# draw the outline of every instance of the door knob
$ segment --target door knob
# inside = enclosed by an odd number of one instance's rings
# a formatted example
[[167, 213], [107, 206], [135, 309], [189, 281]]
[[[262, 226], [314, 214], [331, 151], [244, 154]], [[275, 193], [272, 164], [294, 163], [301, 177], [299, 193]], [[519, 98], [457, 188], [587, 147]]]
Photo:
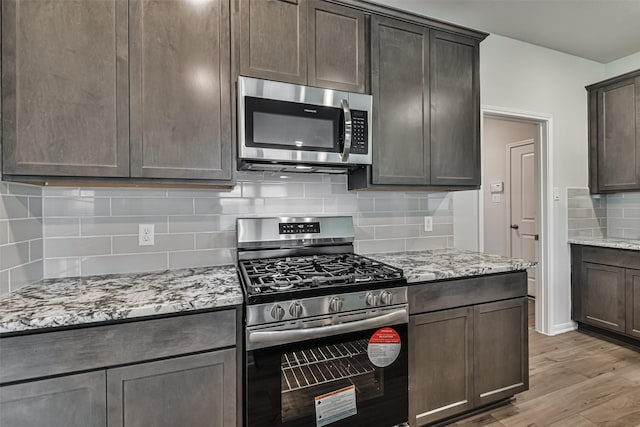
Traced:
[[517, 224], [511, 224], [510, 227], [511, 228], [515, 230], [518, 230], [519, 229], [519, 225]]

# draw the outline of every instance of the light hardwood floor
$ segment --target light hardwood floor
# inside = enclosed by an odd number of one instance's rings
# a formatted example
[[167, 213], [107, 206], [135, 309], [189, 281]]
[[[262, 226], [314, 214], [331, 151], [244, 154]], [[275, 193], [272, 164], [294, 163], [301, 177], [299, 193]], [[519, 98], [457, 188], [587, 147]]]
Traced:
[[640, 426], [640, 352], [577, 331], [550, 337], [537, 333], [533, 328], [533, 308], [531, 302], [529, 306], [530, 366], [530, 390], [520, 394], [510, 404], [459, 422], [453, 426], [558, 427], [631, 427]]

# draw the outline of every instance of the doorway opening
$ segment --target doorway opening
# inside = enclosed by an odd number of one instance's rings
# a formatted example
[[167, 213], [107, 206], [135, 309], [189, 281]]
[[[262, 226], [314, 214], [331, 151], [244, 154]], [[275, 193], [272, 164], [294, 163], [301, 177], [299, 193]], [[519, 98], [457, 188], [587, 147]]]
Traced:
[[481, 251], [511, 257], [537, 261], [538, 265], [528, 271], [528, 294], [535, 302], [535, 330], [549, 335], [551, 322], [550, 273], [551, 234], [549, 221], [551, 205], [547, 203], [550, 186], [550, 141], [551, 117], [541, 115], [483, 108], [482, 113], [482, 188], [478, 197], [479, 213], [479, 245]]

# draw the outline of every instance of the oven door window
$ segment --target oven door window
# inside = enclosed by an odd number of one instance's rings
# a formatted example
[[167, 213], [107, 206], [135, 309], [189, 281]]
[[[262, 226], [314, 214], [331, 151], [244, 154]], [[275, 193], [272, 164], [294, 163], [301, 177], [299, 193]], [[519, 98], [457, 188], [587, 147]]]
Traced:
[[306, 151], [340, 152], [341, 109], [338, 108], [250, 97], [245, 97], [246, 121], [246, 146]]
[[[375, 330], [311, 341], [291, 346], [260, 350], [249, 353], [248, 382], [248, 400], [247, 417], [249, 426], [328, 426], [332, 427], [381, 425], [387, 427], [407, 421], [407, 374], [406, 325], [392, 326], [400, 335], [402, 342], [400, 351], [396, 359], [386, 367], [379, 367], [370, 359], [368, 351], [369, 341]], [[322, 412], [315, 407], [322, 404], [334, 406]], [[334, 421], [319, 420], [317, 415], [334, 417]]]

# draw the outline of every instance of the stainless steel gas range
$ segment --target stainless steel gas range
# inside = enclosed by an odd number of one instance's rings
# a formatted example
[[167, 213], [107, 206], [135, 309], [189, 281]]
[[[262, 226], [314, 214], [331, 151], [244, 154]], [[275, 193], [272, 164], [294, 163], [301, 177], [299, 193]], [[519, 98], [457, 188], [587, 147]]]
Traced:
[[352, 217], [324, 217], [282, 218], [242, 218], [237, 220], [238, 266], [246, 298], [245, 426], [252, 427], [350, 426], [389, 427], [408, 420], [407, 326], [408, 318], [406, 281], [401, 270], [357, 254], [353, 250], [354, 231]]

